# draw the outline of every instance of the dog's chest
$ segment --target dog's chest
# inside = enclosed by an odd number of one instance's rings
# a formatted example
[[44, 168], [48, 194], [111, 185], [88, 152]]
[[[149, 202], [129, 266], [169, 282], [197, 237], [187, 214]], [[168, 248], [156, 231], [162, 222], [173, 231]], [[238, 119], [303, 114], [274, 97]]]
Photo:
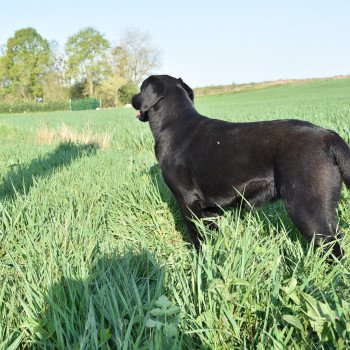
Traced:
[[161, 141], [159, 141], [155, 142], [154, 149], [156, 158], [160, 163], [165, 159], [166, 155], [169, 151], [169, 142], [168, 142], [165, 140]]

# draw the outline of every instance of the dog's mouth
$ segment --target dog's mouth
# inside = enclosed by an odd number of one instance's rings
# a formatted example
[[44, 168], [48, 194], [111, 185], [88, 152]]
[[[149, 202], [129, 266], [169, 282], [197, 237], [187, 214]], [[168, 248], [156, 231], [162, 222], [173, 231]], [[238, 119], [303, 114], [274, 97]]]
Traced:
[[137, 117], [140, 121], [144, 122], [148, 121], [148, 111], [142, 112], [140, 109], [138, 112], [137, 110], [136, 119]]

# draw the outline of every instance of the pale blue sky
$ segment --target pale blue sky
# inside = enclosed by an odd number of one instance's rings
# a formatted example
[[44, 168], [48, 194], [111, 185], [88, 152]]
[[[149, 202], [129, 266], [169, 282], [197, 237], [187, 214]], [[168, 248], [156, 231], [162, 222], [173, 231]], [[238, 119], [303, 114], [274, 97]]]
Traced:
[[71, 1], [65, 0], [0, 0], [0, 44], [4, 44], [9, 37], [18, 29], [31, 26], [37, 29], [41, 35], [50, 40], [56, 39], [62, 47], [70, 35], [87, 26], [93, 26], [106, 35], [109, 40], [116, 42], [125, 27], [136, 27], [147, 31], [152, 35], [154, 43], [163, 51], [163, 64], [158, 73], [168, 74], [182, 78], [193, 87], [214, 84], [236, 83], [291, 78], [321, 77], [342, 74], [350, 74], [350, 0], [260, 1], [256, 0], [226, 1], [197, 1], [185, 0], [170, 1], [150, 0], [146, 1], [88, 0]]

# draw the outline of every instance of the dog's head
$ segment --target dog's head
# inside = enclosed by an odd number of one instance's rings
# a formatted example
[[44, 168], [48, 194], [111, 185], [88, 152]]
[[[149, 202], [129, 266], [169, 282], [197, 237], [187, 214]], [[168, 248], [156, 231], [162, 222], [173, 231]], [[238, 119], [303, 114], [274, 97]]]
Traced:
[[138, 112], [137, 116], [139, 120], [145, 122], [149, 120], [149, 111], [157, 105], [159, 101], [163, 100], [171, 90], [176, 89], [181, 89], [183, 92], [184, 90], [193, 104], [194, 98], [194, 94], [192, 89], [188, 85], [183, 82], [181, 78], [177, 79], [170, 76], [164, 75], [152, 75], [145, 80], [142, 84], [140, 89], [140, 93], [133, 96], [132, 101], [132, 105]]

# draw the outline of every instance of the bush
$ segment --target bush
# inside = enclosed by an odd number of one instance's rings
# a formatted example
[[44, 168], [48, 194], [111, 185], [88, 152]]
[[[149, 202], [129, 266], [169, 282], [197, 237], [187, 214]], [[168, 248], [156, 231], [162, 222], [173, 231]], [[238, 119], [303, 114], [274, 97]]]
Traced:
[[98, 99], [94, 98], [85, 98], [81, 99], [71, 100], [71, 109], [72, 111], [87, 110], [94, 110], [99, 107], [100, 107], [100, 102]]
[[120, 104], [125, 105], [131, 103], [131, 100], [133, 96], [139, 92], [139, 90], [138, 86], [133, 83], [128, 83], [124, 85], [118, 90], [118, 100]]
[[24, 102], [10, 103], [12, 104], [6, 103], [0, 103], [0, 113], [22, 113], [37, 112], [52, 111], [69, 110], [70, 108], [69, 101], [49, 101], [47, 102], [38, 103], [36, 102]]
[[69, 94], [72, 99], [76, 99], [83, 98], [84, 94], [84, 82], [75, 82], [70, 88], [69, 90]]

